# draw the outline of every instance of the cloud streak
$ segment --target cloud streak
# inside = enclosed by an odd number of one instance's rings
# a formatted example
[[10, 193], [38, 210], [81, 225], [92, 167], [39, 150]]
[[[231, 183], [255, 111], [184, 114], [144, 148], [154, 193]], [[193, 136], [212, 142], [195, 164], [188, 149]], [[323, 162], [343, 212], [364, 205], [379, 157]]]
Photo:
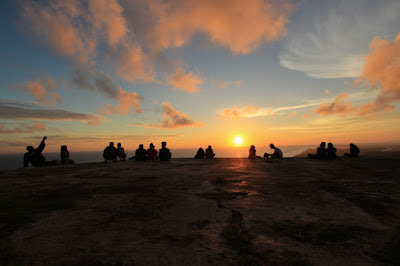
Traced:
[[36, 122], [30, 125], [23, 123], [22, 123], [20, 127], [9, 128], [3, 127], [5, 126], [0, 125], [0, 134], [7, 134], [24, 133], [28, 133], [41, 132], [46, 131], [47, 128], [46, 127], [43, 123], [39, 122]]
[[0, 119], [21, 120], [27, 119], [32, 120], [42, 120], [65, 121], [78, 121], [85, 122], [89, 125], [98, 125], [103, 119], [102, 117], [95, 115], [85, 114], [73, 112], [68, 111], [59, 109], [53, 109], [43, 108], [37, 105], [33, 104], [29, 104], [21, 102], [17, 102], [4, 99], [0, 99]]
[[[335, 1], [325, 3], [320, 10], [317, 6], [302, 9], [302, 16], [305, 17], [320, 15], [310, 23], [300, 23], [293, 26], [291, 35], [286, 40], [283, 48], [279, 55], [281, 65], [287, 68], [304, 72], [306, 75], [315, 78], [330, 78], [357, 77], [361, 74], [363, 67], [363, 55], [368, 52], [367, 43], [376, 35], [382, 32], [382, 29], [389, 33], [397, 33], [400, 22], [400, 18], [398, 14], [400, 11], [400, 2], [395, 0], [385, 1], [385, 4], [371, 0], [356, 0], [352, 1], [339, 1], [339, 4]], [[306, 6], [314, 4], [310, 1]]]
[[222, 110], [220, 114], [221, 117], [227, 119], [235, 119], [242, 118], [257, 117], [270, 116], [274, 116], [275, 112], [271, 109], [261, 108], [257, 106], [247, 106], [242, 108], [236, 107], [229, 109], [227, 108]]

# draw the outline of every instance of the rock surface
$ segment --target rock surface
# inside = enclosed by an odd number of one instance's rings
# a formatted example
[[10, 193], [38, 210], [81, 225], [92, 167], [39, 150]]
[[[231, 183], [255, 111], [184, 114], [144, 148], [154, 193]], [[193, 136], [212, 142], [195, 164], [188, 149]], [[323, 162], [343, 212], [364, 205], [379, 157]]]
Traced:
[[151, 162], [138, 163], [134, 162], [101, 163], [61, 166], [0, 172], [0, 264], [69, 265], [96, 264], [100, 265], [165, 264], [191, 265], [226, 264], [279, 264], [356, 265], [399, 264], [400, 230], [400, 170], [398, 158], [365, 158], [329, 161], [319, 161], [302, 158], [286, 158], [281, 160], [271, 161], [240, 159], [220, 159], [210, 160], [176, 159], [169, 163]]

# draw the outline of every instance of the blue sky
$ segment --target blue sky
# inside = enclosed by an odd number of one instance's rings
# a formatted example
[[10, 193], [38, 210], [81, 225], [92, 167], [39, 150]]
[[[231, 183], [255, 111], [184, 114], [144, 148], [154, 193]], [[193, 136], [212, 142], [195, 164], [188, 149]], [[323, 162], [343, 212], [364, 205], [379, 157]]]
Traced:
[[49, 150], [58, 150], [61, 140], [77, 150], [101, 150], [110, 139], [122, 142], [131, 149], [141, 143], [165, 141], [178, 148], [204, 146], [211, 143], [217, 147], [231, 146], [235, 136], [241, 135], [245, 140], [243, 145], [255, 144], [260, 145], [273, 141], [281, 145], [319, 143], [321, 139], [337, 143], [398, 141], [399, 119], [400, 82], [393, 78], [400, 70], [398, 47], [400, 1], [249, 1], [245, 4], [240, 1], [142, 1], [87, 1], [1, 1], [0, 34], [5, 36], [0, 44], [0, 141], [3, 145], [0, 152], [20, 152], [44, 135], [49, 135]]

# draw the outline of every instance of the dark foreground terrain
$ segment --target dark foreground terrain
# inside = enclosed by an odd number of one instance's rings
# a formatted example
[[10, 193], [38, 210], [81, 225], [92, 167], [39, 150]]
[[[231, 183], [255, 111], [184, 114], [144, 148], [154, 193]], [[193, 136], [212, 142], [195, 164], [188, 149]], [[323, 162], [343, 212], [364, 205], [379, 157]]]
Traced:
[[400, 159], [369, 158], [329, 161], [314, 161], [303, 158], [288, 158], [279, 161], [265, 162], [260, 160], [234, 159], [197, 160], [189, 159], [177, 159], [170, 163], [149, 162], [143, 163], [126, 162], [87, 164], [0, 172], [0, 265], [138, 265], [151, 264], [205, 265], [212, 264], [347, 265], [400, 264]]

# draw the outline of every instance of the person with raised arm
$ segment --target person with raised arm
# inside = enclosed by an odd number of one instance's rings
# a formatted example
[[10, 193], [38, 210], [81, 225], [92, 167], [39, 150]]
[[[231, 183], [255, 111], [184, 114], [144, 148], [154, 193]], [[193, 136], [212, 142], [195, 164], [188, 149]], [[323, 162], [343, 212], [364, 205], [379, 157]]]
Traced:
[[43, 157], [42, 153], [45, 147], [45, 141], [47, 138], [45, 135], [42, 140], [38, 147], [35, 149], [33, 146], [29, 146], [26, 148], [28, 152], [27, 151], [24, 155], [23, 167], [26, 168], [28, 167], [30, 162], [34, 167], [48, 166], [51, 165], [57, 165], [59, 161], [55, 160], [51, 161], [46, 161], [44, 155]]

